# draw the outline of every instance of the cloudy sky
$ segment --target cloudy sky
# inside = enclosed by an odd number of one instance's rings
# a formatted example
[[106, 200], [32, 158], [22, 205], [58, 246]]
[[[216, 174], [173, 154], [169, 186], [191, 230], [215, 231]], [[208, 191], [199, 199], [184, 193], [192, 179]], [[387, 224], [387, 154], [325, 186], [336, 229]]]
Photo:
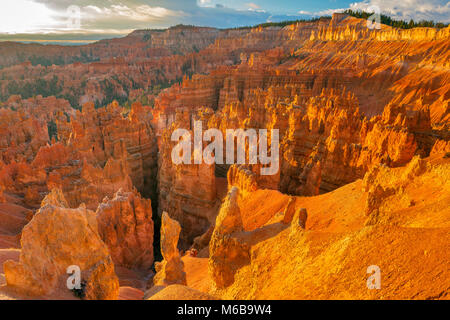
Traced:
[[397, 18], [408, 19], [430, 19], [443, 22], [450, 22], [450, 0], [359, 0], [322, 0], [318, 1], [302, 0], [0, 0], [0, 33], [1, 37], [30, 38], [38, 38], [46, 34], [46, 38], [58, 37], [77, 38], [74, 34], [81, 35], [86, 39], [125, 34], [135, 29], [144, 28], [163, 28], [182, 23], [225, 28], [246, 25], [252, 25], [268, 21], [278, 21], [324, 15], [347, 8], [366, 9], [374, 5], [378, 6], [383, 12]]

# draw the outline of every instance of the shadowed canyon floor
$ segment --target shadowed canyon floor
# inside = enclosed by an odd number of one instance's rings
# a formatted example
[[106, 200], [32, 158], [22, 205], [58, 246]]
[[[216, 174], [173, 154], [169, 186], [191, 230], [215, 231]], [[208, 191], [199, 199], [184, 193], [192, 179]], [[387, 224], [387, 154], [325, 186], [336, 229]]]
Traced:
[[[0, 200], [0, 299], [80, 299], [80, 293], [66, 288], [68, 266], [80, 266], [83, 299], [139, 300], [189, 299], [450, 299], [450, 28], [417, 28], [405, 30], [382, 26], [381, 30], [367, 30], [366, 21], [336, 13], [332, 18], [277, 27], [224, 30], [180, 26], [164, 31], [136, 31], [126, 37], [73, 48], [0, 43]], [[194, 132], [193, 121], [200, 121], [204, 129], [216, 128], [226, 136], [226, 129], [278, 129], [280, 134], [280, 168], [274, 176], [261, 176], [261, 165], [173, 164], [171, 135], [177, 128]], [[28, 58], [41, 56], [64, 60], [53, 66], [17, 61], [17, 52], [25, 48]], [[368, 289], [368, 267], [380, 268], [380, 290]]]

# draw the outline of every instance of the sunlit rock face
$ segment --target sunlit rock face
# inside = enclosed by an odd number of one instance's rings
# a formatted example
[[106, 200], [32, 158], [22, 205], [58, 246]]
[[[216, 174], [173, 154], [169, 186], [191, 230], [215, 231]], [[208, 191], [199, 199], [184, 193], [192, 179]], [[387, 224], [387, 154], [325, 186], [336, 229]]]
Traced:
[[[413, 35], [421, 30], [399, 32], [400, 36], [387, 38], [379, 35], [388, 32], [384, 29], [353, 37], [339, 36], [341, 30], [353, 35], [353, 29], [363, 30], [367, 21], [337, 15], [328, 25], [321, 25], [319, 33], [313, 30], [301, 49], [286, 58], [286, 53], [270, 50], [247, 57], [242, 56], [242, 62], [239, 66], [218, 68], [209, 75], [197, 75], [162, 93], [156, 100], [154, 115], [158, 120], [157, 135], [161, 134], [162, 128], [175, 122], [177, 110], [181, 106], [189, 110], [190, 117], [202, 119], [210, 128], [220, 128], [224, 131], [231, 128], [276, 128], [280, 130], [282, 140], [281, 169], [278, 177], [256, 177], [263, 186], [298, 195], [313, 195], [328, 192], [362, 177], [374, 164], [383, 163], [393, 167], [406, 165], [416, 153], [426, 157], [433, 150], [446, 150], [448, 113], [446, 109], [447, 99], [436, 92], [448, 92], [448, 85], [445, 81], [445, 53], [441, 50], [445, 43], [445, 28], [432, 36], [433, 31], [425, 32], [423, 38]], [[428, 41], [435, 59], [421, 46], [420, 41]], [[337, 34], [319, 41], [313, 34]], [[436, 66], [435, 72], [423, 67], [424, 63]], [[403, 55], [399, 55], [399, 47], [405, 48]], [[429, 81], [424, 74], [433, 78], [434, 82]], [[294, 32], [302, 26], [297, 26], [290, 31]]]
[[[130, 113], [126, 118], [122, 114], [122, 110], [116, 102], [106, 107], [95, 110], [93, 104], [85, 104], [82, 111], [77, 113], [74, 120], [69, 124], [72, 128], [61, 139], [75, 149], [92, 164], [102, 166], [111, 158], [115, 160], [122, 160], [126, 163], [128, 172], [134, 186], [143, 193], [149, 196], [155, 197], [156, 157], [156, 143], [154, 134], [150, 124], [148, 110], [139, 103], [133, 104]], [[58, 127], [68, 127], [67, 122], [58, 122]]]
[[243, 230], [243, 225], [240, 210], [237, 204], [239, 193], [239, 189], [235, 186], [228, 194], [220, 210], [210, 244], [209, 272], [217, 287], [221, 289], [230, 286], [234, 281], [234, 276], [238, 269], [244, 265], [249, 263], [250, 258], [248, 245], [239, 238], [238, 233]]
[[[419, 28], [401, 30], [381, 25], [381, 30], [367, 28], [367, 21], [336, 13], [332, 18], [277, 27], [263, 27], [228, 30], [180, 26], [163, 31], [138, 30], [123, 38], [103, 41], [84, 47], [66, 47], [0, 44], [0, 97], [6, 97], [0, 104], [0, 264], [0, 297], [74, 297], [65, 286], [68, 265], [80, 265], [88, 299], [120, 299], [131, 296], [151, 298], [297, 299], [448, 299], [449, 172], [450, 134], [449, 29]], [[184, 129], [193, 136], [195, 122], [201, 122], [203, 129], [217, 129], [222, 133], [224, 146], [227, 129], [267, 129], [269, 147], [274, 140], [271, 130], [279, 130], [279, 170], [272, 175], [262, 175], [263, 164], [176, 164], [171, 154], [177, 142], [170, 139], [175, 130]], [[383, 273], [381, 290], [367, 290], [367, 267], [376, 263]], [[25, 99], [8, 91], [34, 94], [37, 87], [65, 99], [37, 95]], [[33, 63], [42, 55], [58, 64], [47, 66]], [[23, 57], [34, 61], [17, 64], [18, 52], [25, 52]], [[119, 280], [134, 287], [119, 288]]]
[[67, 269], [71, 266], [78, 266], [81, 271], [81, 277], [85, 285], [85, 298], [94, 300], [101, 299], [106, 299], [110, 300], [117, 299], [119, 287], [118, 279], [114, 271], [114, 266], [107, 247], [99, 236], [95, 214], [83, 206], [77, 209], [71, 209], [64, 207], [66, 201], [61, 197], [59, 203], [54, 197], [61, 192], [54, 192], [52, 196], [46, 198], [41, 209], [36, 214], [28, 225], [23, 229], [19, 262], [13, 261], [5, 261], [4, 268], [7, 285], [18, 292], [34, 296], [40, 296], [51, 295], [58, 291], [68, 290], [67, 285]]
[[[448, 192], [449, 160], [441, 155], [426, 159], [415, 156], [407, 166], [392, 169], [385, 165], [376, 166], [367, 173], [364, 178], [326, 194], [313, 197], [294, 197], [285, 195], [273, 190], [259, 189], [241, 199], [232, 197], [239, 192], [235, 186], [222, 205], [210, 247], [209, 268], [215, 285], [213, 292], [225, 299], [339, 299], [345, 297], [349, 299], [381, 299], [385, 297], [401, 297], [407, 299], [424, 299], [438, 295], [447, 284], [448, 270], [441, 261], [449, 256], [444, 244], [449, 239], [448, 232], [449, 227]], [[367, 290], [367, 268], [374, 264], [380, 267], [383, 274], [381, 290]], [[428, 286], [424, 285], [431, 279], [441, 279], [446, 285]], [[247, 252], [247, 259], [237, 259], [239, 253]], [[399, 291], [397, 285], [405, 282], [410, 284]], [[418, 276], [417, 270], [427, 270]], [[384, 247], [383, 252], [378, 251], [380, 246]], [[335, 286], [326, 288], [331, 282]], [[419, 291], [420, 298], [415, 297]]]
[[184, 265], [178, 249], [178, 242], [181, 230], [180, 224], [175, 220], [171, 219], [169, 215], [165, 212], [163, 212], [161, 220], [161, 253], [163, 257], [162, 261], [155, 264], [156, 274], [153, 281], [155, 286], [166, 286], [176, 284], [186, 285], [186, 275], [184, 271]]
[[151, 267], [153, 263], [153, 226], [151, 201], [142, 198], [136, 191], [132, 192], [126, 192], [119, 190], [112, 199], [105, 198], [98, 208], [96, 213], [99, 231], [100, 236], [107, 245], [113, 261], [117, 265], [132, 269], [148, 271]]
[[[51, 143], [47, 134], [47, 124], [44, 120], [41, 129], [44, 133], [29, 134], [30, 138], [21, 145], [25, 155], [29, 154], [28, 158], [19, 158], [13, 154], [19, 154], [15, 142], [13, 147], [7, 147], [2, 154], [2, 174], [3, 183], [10, 192], [19, 193], [25, 191], [25, 200], [29, 206], [37, 208], [45, 195], [54, 188], [61, 188], [72, 209], [84, 202], [90, 210], [95, 210], [105, 196], [111, 197], [120, 189], [130, 192], [134, 186], [146, 196], [156, 200], [157, 150], [156, 141], [150, 123], [150, 115], [147, 109], [140, 104], [134, 104], [127, 117], [123, 117], [121, 109], [116, 102], [107, 107], [95, 110], [93, 104], [85, 104], [83, 112], [75, 111], [69, 119], [65, 116], [57, 117], [52, 116], [59, 141]], [[38, 137], [43, 140], [38, 143], [34, 137]], [[11, 111], [15, 115], [20, 111]], [[37, 125], [41, 121], [36, 119]], [[7, 112], [3, 116], [8, 117]]]
[[[200, 119], [210, 128], [218, 128], [225, 134], [227, 129], [246, 128], [257, 128], [270, 130], [276, 127], [280, 132], [280, 171], [272, 176], [263, 176], [259, 174], [259, 167], [247, 166], [253, 182], [240, 182], [251, 188], [254, 183], [267, 188], [277, 189], [287, 193], [301, 195], [316, 195], [324, 192], [328, 192], [362, 177], [375, 164], [384, 163], [390, 166], [402, 166], [409, 162], [417, 152], [428, 153], [432, 144], [416, 132], [431, 132], [429, 110], [413, 110], [390, 104], [382, 115], [368, 120], [360, 111], [357, 98], [351, 92], [325, 89], [317, 96], [310, 97], [305, 99], [298, 95], [288, 98], [289, 94], [278, 95], [281, 90], [271, 87], [267, 94], [256, 90], [252, 91], [252, 97], [259, 97], [252, 100], [250, 109], [246, 111], [245, 104], [238, 101], [225, 106], [217, 111], [202, 108], [192, 111], [192, 117]], [[176, 127], [189, 128], [190, 123], [186, 120], [180, 123], [174, 122], [174, 128], [163, 136], [162, 150], [161, 159], [160, 183], [164, 184], [164, 175], [177, 167], [170, 164], [170, 152], [174, 145], [169, 142], [170, 133]], [[232, 169], [229, 174], [229, 183], [238, 183], [242, 170]], [[176, 115], [176, 119], [182, 119], [181, 110]], [[186, 172], [195, 166], [184, 166]], [[205, 183], [208, 178], [201, 178]]]
[[175, 122], [168, 129], [164, 131], [159, 156], [159, 170], [158, 174], [159, 190], [159, 211], [166, 211], [171, 217], [179, 222], [182, 228], [180, 239], [181, 244], [185, 249], [191, 245], [194, 238], [206, 232], [213, 222], [216, 214], [219, 203], [217, 196], [215, 176], [215, 166], [204, 163], [200, 164], [186, 164], [174, 165], [172, 158], [172, 151], [178, 142], [171, 141], [172, 132], [178, 128], [187, 130], [191, 130], [189, 118], [186, 118], [182, 110], [178, 111]]

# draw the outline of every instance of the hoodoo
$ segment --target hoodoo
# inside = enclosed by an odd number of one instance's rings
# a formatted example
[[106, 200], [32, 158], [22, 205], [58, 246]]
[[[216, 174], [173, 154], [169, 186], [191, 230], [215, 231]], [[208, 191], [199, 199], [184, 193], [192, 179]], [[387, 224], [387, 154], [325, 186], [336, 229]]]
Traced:
[[[39, 40], [65, 38], [57, 44], [22, 43], [23, 25], [0, 30], [0, 300], [9, 299], [281, 300], [415, 300], [450, 300], [450, 21], [422, 21], [423, 15], [448, 20], [448, 8], [443, 1], [421, 1], [421, 9], [414, 9], [414, 1], [392, 7], [385, 1], [383, 10], [397, 13], [390, 18], [379, 11], [369, 12], [348, 10], [319, 18], [279, 22], [281, 13], [272, 15], [268, 0], [247, 4], [251, 10], [235, 10], [232, 4], [214, 7], [187, 1], [158, 1], [160, 7], [152, 7], [142, 1], [111, 1], [99, 7], [92, 1], [83, 1], [79, 37], [92, 39], [101, 32], [120, 33], [136, 28], [146, 28], [95, 42], [77, 39], [65, 28], [59, 29], [62, 7], [46, 1], [26, 1], [48, 11], [52, 33], [39, 35]], [[223, 310], [184, 302], [169, 312], [200, 317], [256, 311], [280, 317], [271, 305], [223, 303]], [[306, 13], [305, 9], [279, 1], [276, 9]], [[18, 5], [13, 0], [0, 14], [7, 24], [15, 22], [1, 15]], [[174, 19], [187, 24], [160, 29], [150, 27], [171, 25]], [[264, 23], [253, 27], [241, 27], [254, 21]], [[27, 42], [38, 36], [27, 30]], [[314, 13], [325, 9], [313, 3]], [[11, 10], [19, 15], [26, 9]], [[358, 2], [351, 9], [364, 6]]]

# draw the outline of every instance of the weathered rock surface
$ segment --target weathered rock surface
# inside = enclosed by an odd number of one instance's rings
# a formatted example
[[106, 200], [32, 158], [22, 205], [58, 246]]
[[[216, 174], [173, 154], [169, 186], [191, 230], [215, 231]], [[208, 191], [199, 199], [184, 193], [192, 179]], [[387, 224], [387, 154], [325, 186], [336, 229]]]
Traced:
[[[42, 206], [23, 232], [21, 261], [5, 263], [6, 278], [0, 274], [0, 287], [4, 281], [26, 294], [58, 294], [66, 265], [80, 258], [89, 298], [113, 298], [117, 296], [113, 262], [124, 273], [134, 267], [133, 275], [121, 282], [143, 289], [135, 275], [142, 273], [142, 283], [148, 281], [147, 271], [153, 259], [151, 204], [168, 213], [162, 233], [164, 262], [157, 264], [156, 290], [172, 283], [186, 284], [208, 293], [213, 281], [218, 298], [257, 299], [343, 299], [448, 298], [448, 237], [450, 200], [448, 196], [450, 138], [449, 29], [419, 28], [404, 30], [383, 26], [378, 30], [369, 30], [365, 21], [336, 13], [333, 18], [292, 24], [285, 27], [263, 27], [226, 30], [180, 26], [163, 31], [140, 30], [126, 37], [78, 47], [39, 46], [9, 43], [0, 43], [0, 96], [5, 97], [0, 104], [0, 248], [17, 248], [22, 228]], [[171, 133], [179, 127], [191, 131], [194, 120], [201, 121], [204, 129], [278, 129], [280, 133], [280, 170], [273, 176], [261, 176], [261, 165], [175, 165], [171, 158]], [[366, 290], [367, 266], [376, 263], [382, 268], [382, 290], [370, 292]], [[70, 101], [38, 95], [27, 100], [11, 93], [19, 92], [31, 97], [42, 84]], [[181, 287], [164, 297], [198, 296]], [[182, 249], [197, 248], [199, 253], [180, 258], [177, 245]], [[55, 66], [35, 65], [34, 59], [45, 56]], [[94, 229], [95, 217], [90, 210], [98, 209], [99, 234]], [[18, 56], [34, 61], [19, 63]], [[208, 263], [211, 277], [204, 277]], [[183, 271], [183, 261], [189, 261], [189, 267]], [[121, 106], [113, 98], [126, 102]], [[75, 248], [76, 240], [84, 243]]]
[[181, 230], [180, 224], [175, 220], [171, 219], [168, 214], [164, 212], [161, 219], [161, 253], [164, 261], [155, 263], [155, 268], [157, 272], [154, 278], [154, 286], [165, 286], [173, 284], [179, 284], [186, 285], [186, 275], [183, 269], [184, 267], [178, 248], [178, 241]]
[[47, 195], [45, 197], [41, 203], [41, 208], [42, 208], [48, 205], [54, 206], [56, 207], [69, 208], [69, 206], [65, 198], [61, 189], [55, 188]]
[[102, 204], [100, 204], [96, 212], [99, 232], [100, 236], [108, 247], [112, 260], [116, 265], [132, 269], [149, 270], [153, 263], [153, 238], [154, 234], [151, 201], [143, 199], [137, 192], [126, 192], [119, 190], [111, 200], [105, 198]]
[[[427, 159], [414, 158], [406, 167], [392, 168], [385, 166], [376, 167], [366, 174], [365, 178], [326, 194], [314, 197], [290, 197], [272, 190], [259, 190], [238, 202], [233, 212], [241, 212], [244, 228], [249, 231], [244, 233], [241, 242], [248, 243], [250, 260], [237, 270], [227, 286], [220, 286], [222, 279], [212, 276], [217, 285], [214, 293], [224, 299], [385, 299], [390, 298], [415, 299], [447, 299], [449, 286], [447, 262], [449, 254], [445, 243], [449, 241], [449, 160], [438, 156]], [[368, 266], [379, 265], [381, 272], [381, 290], [367, 290]], [[224, 255], [219, 265], [211, 250], [210, 266], [232, 266], [236, 255]], [[279, 227], [278, 221], [283, 221], [283, 208], [296, 212], [290, 227]], [[236, 223], [226, 223], [226, 228], [233, 230]], [[265, 203], [263, 199], [271, 199]]]
[[9, 261], [5, 262], [4, 268], [7, 285], [22, 293], [33, 296], [42, 296], [51, 294], [57, 290], [67, 290], [66, 283], [69, 276], [66, 272], [68, 267], [75, 265], [81, 269], [81, 276], [86, 285], [85, 290], [86, 299], [117, 299], [119, 288], [118, 280], [114, 270], [114, 266], [107, 247], [98, 234], [97, 225], [95, 214], [84, 207], [76, 209], [70, 209], [49, 204], [40, 209], [29, 224], [23, 230], [21, 243], [22, 247], [19, 262]]
[[[3, 160], [0, 170], [0, 183], [10, 192], [17, 194], [25, 193], [25, 201], [28, 206], [37, 208], [45, 195], [54, 188], [61, 189], [71, 208], [76, 208], [82, 203], [94, 211], [105, 196], [111, 197], [121, 188], [125, 191], [131, 191], [134, 186], [149, 197], [156, 198], [156, 177], [157, 163], [156, 142], [150, 126], [146, 110], [141, 104], [134, 104], [128, 118], [124, 118], [117, 104], [112, 104], [108, 108], [95, 110], [92, 104], [87, 104], [82, 112], [72, 112], [70, 123], [65, 115], [61, 117], [53, 115], [57, 112], [44, 113], [40, 116], [47, 127], [45, 114], [57, 123], [59, 142], [48, 143], [48, 136], [37, 132], [28, 134], [30, 143], [22, 143], [20, 149], [16, 149], [17, 142], [5, 144], [6, 152], [0, 152]], [[42, 139], [35, 145], [33, 141], [38, 138]], [[26, 130], [34, 129], [29, 123]], [[26, 157], [17, 157], [18, 153]], [[36, 123], [43, 122], [36, 119]], [[17, 114], [19, 111], [10, 111]]]
[[216, 221], [215, 228], [211, 239], [210, 246], [209, 271], [213, 280], [218, 288], [225, 288], [231, 285], [234, 281], [234, 276], [238, 269], [250, 262], [249, 246], [244, 242], [235, 234], [243, 231], [243, 227], [241, 215], [237, 202], [239, 195], [239, 189], [235, 187], [231, 189], [223, 203]]
[[[149, 113], [141, 104], [137, 103], [133, 105], [127, 118], [122, 116], [122, 110], [117, 103], [112, 103], [106, 107], [95, 110], [93, 104], [84, 104], [82, 112], [78, 112], [70, 123], [72, 129], [66, 132], [62, 140], [79, 152], [82, 158], [84, 158], [91, 164], [103, 167], [109, 159], [120, 160], [126, 162], [128, 172], [135, 188], [149, 196], [155, 196], [155, 182], [157, 162], [156, 155], [156, 140], [148, 119]], [[68, 122], [58, 122], [58, 127], [68, 127]]]
[[203, 162], [200, 164], [181, 164], [177, 165], [173, 163], [172, 156], [172, 151], [178, 142], [171, 141], [171, 136], [173, 131], [178, 128], [191, 130], [189, 119], [182, 110], [178, 110], [177, 117], [177, 122], [164, 131], [159, 156], [159, 170], [158, 174], [159, 190], [159, 212], [165, 211], [172, 217], [179, 222], [182, 228], [180, 239], [180, 244], [183, 249], [189, 248], [194, 238], [205, 233], [214, 222], [219, 204], [217, 197], [217, 193], [215, 173], [215, 165], [210, 165]]

